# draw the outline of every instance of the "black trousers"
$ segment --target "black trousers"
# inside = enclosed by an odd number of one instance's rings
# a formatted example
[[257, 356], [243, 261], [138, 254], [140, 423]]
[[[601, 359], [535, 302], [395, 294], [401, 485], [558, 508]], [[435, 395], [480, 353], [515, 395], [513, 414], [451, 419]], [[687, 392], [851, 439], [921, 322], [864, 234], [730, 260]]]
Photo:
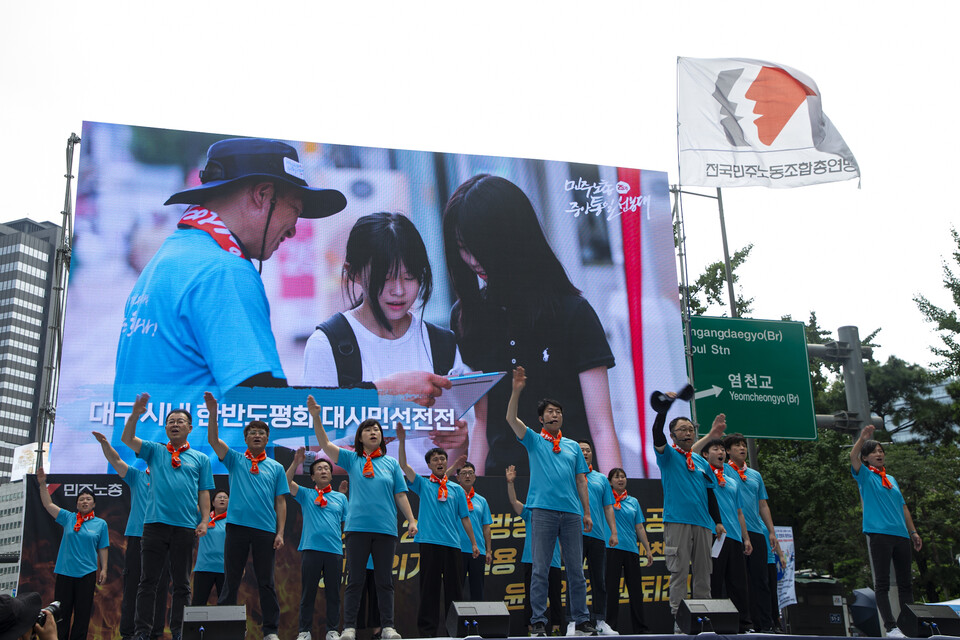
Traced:
[[274, 583], [274, 566], [275, 552], [273, 545], [276, 534], [268, 531], [234, 524], [227, 524], [224, 547], [224, 584], [218, 600], [218, 605], [236, 605], [239, 589], [247, 562], [248, 556], [252, 555], [254, 573], [258, 588], [262, 620], [263, 635], [276, 634], [278, 630], [280, 612], [278, 599]]
[[[433, 544], [421, 543], [419, 547], [420, 551], [420, 599], [418, 615], [418, 627], [421, 637], [436, 637], [438, 633], [440, 615], [439, 604], [445, 614], [453, 601], [462, 599], [462, 583], [461, 552], [459, 548]], [[443, 590], [443, 598], [439, 597], [441, 586]]]
[[[122, 589], [121, 614], [119, 629], [121, 638], [131, 638], [135, 633], [135, 618], [137, 593], [141, 571], [141, 536], [127, 536], [124, 560], [124, 567], [122, 571]], [[157, 586], [153, 628], [149, 635], [154, 638], [163, 635], [166, 622], [167, 600], [170, 578], [168, 565], [164, 565], [163, 571], [159, 579]]]
[[898, 594], [901, 607], [913, 602], [911, 567], [911, 542], [909, 538], [884, 534], [868, 534], [868, 547], [873, 567], [877, 607], [886, 630], [896, 627], [897, 623], [893, 616], [889, 598], [890, 580], [890, 566], [892, 559], [896, 578]]
[[713, 569], [711, 577], [711, 597], [715, 599], [722, 598], [729, 598], [737, 608], [739, 613], [739, 630], [741, 634], [751, 628], [749, 589], [747, 579], [746, 558], [743, 544], [727, 536], [717, 558], [713, 558]]
[[367, 532], [347, 532], [345, 539], [345, 556], [348, 575], [344, 598], [344, 628], [356, 628], [361, 596], [366, 580], [366, 566], [368, 558], [372, 556], [374, 567], [374, 579], [382, 627], [394, 627], [394, 591], [392, 571], [397, 537], [386, 534]]
[[85, 640], [91, 615], [96, 581], [97, 572], [95, 571], [80, 577], [72, 577], [56, 574], [54, 594], [54, 599], [60, 602], [62, 618], [58, 625], [58, 640]]
[[[149, 523], [144, 525], [143, 535], [141, 539], [141, 569], [136, 602], [135, 631], [138, 636], [148, 636], [154, 627], [155, 605], [158, 595], [158, 587], [165, 568], [169, 567], [170, 580], [173, 586], [173, 597], [171, 606], [170, 629], [178, 634], [182, 627], [183, 609], [190, 597], [189, 575], [196, 534], [193, 528], [175, 526], [159, 523]], [[166, 598], [164, 589], [162, 595]]]
[[606, 565], [605, 572], [607, 599], [605, 620], [616, 630], [626, 634], [626, 630], [621, 630], [618, 623], [620, 584], [622, 574], [628, 593], [629, 608], [632, 625], [631, 634], [645, 634], [648, 630], [644, 620], [643, 601], [642, 576], [638, 553], [633, 553], [620, 549], [606, 549]]
[[191, 606], [207, 606], [209, 597], [214, 588], [216, 588], [218, 598], [223, 592], [223, 588], [225, 577], [224, 573], [201, 571], [195, 571], [193, 575], [193, 589], [192, 593]]
[[313, 550], [304, 550], [301, 555], [301, 596], [299, 614], [299, 632], [310, 632], [313, 625], [314, 609], [320, 580], [323, 579], [325, 585], [324, 592], [326, 607], [326, 615], [325, 622], [327, 631], [337, 631], [339, 626], [340, 588], [342, 573], [343, 555]]
[[379, 632], [381, 628], [379, 607], [376, 589], [375, 574], [372, 569], [365, 570], [365, 578], [363, 588], [361, 592], [357, 628], [367, 628]]
[[601, 620], [605, 620], [607, 612], [607, 585], [605, 577], [607, 562], [606, 558], [607, 552], [605, 541], [589, 536], [583, 536], [583, 555], [587, 562], [587, 575], [589, 580], [592, 597], [591, 620], [594, 624]]
[[[564, 614], [562, 601], [563, 575], [561, 569], [551, 566], [548, 575], [548, 603], [547, 612], [550, 626], [558, 627], [564, 634]], [[530, 586], [532, 575], [532, 563], [522, 563], [524, 570], [524, 585], [525, 589], [524, 608], [524, 619], [528, 625], [532, 615], [532, 610], [530, 602]]]
[[763, 533], [748, 531], [753, 550], [750, 556], [746, 556], [749, 586], [750, 616], [757, 631], [764, 631], [773, 628], [773, 621], [770, 608], [771, 604], [771, 596], [767, 563], [767, 557], [768, 539]]
[[[469, 586], [470, 599], [474, 601], [480, 601], [484, 600], [484, 585], [486, 565], [485, 555], [481, 554], [477, 558], [473, 558], [471, 553], [461, 553], [462, 576], [461, 583], [464, 587]], [[466, 589], [462, 589], [463, 596], [466, 597]]]
[[773, 627], [777, 630], [782, 630], [778, 592], [777, 565], [775, 561], [774, 563], [768, 563], [768, 571], [769, 583], [771, 594], [771, 613], [773, 621]]

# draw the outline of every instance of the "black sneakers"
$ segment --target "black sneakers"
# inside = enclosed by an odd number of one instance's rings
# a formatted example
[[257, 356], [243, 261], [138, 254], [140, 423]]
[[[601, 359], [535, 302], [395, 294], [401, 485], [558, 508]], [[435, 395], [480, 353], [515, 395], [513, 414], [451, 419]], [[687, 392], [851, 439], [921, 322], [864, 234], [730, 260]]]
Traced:
[[584, 622], [580, 623], [575, 626], [575, 635], [580, 636], [597, 636], [598, 632], [597, 628], [589, 621]]
[[545, 623], [541, 622], [537, 622], [531, 626], [530, 637], [545, 637], [547, 636]]

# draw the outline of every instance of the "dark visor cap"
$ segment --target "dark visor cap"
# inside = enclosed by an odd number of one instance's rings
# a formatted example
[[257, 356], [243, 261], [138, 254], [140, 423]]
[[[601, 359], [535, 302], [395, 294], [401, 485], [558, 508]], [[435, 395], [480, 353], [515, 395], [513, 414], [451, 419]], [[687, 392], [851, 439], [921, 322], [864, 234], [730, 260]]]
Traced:
[[164, 204], [184, 204], [201, 205], [222, 188], [236, 181], [248, 178], [262, 178], [266, 181], [279, 181], [294, 187], [303, 200], [303, 212], [300, 218], [323, 218], [343, 210], [348, 203], [345, 197], [339, 190], [312, 188], [307, 183], [296, 150], [288, 144], [275, 140], [251, 138], [237, 138], [218, 141], [208, 148], [206, 166], [199, 172], [202, 185], [173, 194]]

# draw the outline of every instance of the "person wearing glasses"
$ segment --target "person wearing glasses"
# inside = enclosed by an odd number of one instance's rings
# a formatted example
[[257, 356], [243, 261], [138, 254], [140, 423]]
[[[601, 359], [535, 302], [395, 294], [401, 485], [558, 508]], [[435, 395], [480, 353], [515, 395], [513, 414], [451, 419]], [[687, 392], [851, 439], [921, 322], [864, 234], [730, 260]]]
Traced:
[[190, 448], [188, 437], [192, 429], [192, 415], [182, 408], [171, 411], [165, 419], [166, 444], [140, 439], [136, 434], [137, 423], [146, 410], [150, 395], [143, 393], [137, 396], [120, 439], [146, 462], [151, 471], [151, 482], [141, 542], [141, 574], [137, 593], [135, 629], [136, 640], [147, 640], [153, 627], [157, 585], [165, 564], [169, 561], [170, 578], [173, 585], [173, 596], [170, 619], [173, 640], [180, 640], [184, 607], [190, 596], [189, 575], [195, 538], [207, 535], [207, 518], [200, 519], [199, 515], [211, 511], [210, 491], [215, 488], [209, 457]]

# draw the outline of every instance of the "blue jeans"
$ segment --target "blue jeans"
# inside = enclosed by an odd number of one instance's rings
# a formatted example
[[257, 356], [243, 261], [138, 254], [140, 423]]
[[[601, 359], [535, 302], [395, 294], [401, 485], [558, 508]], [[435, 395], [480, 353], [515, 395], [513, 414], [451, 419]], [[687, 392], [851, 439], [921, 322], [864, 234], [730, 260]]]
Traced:
[[586, 588], [582, 565], [582, 517], [577, 514], [536, 508], [532, 510], [530, 536], [529, 540], [532, 546], [532, 571], [530, 593], [532, 615], [530, 624], [547, 623], [546, 610], [548, 594], [548, 580], [550, 565], [556, 542], [560, 542], [563, 562], [567, 573], [568, 596], [573, 621], [578, 624], [589, 621], [590, 616], [586, 603]]

